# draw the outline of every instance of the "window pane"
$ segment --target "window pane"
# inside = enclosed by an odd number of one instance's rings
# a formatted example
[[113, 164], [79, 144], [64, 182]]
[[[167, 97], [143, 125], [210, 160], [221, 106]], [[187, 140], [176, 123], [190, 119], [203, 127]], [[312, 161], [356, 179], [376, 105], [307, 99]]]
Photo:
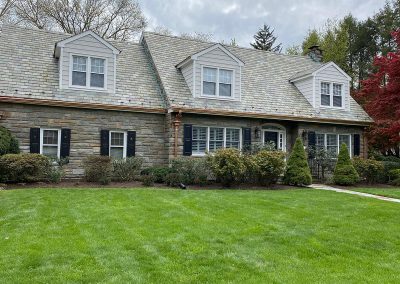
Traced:
[[330, 97], [329, 95], [325, 95], [321, 94], [321, 105], [328, 106], [330, 105]]
[[220, 69], [219, 72], [219, 83], [230, 84], [232, 84], [232, 77], [233, 71]]
[[56, 130], [43, 130], [43, 144], [58, 145], [58, 131]]
[[73, 71], [72, 74], [72, 85], [82, 86], [86, 86], [86, 72], [81, 72]]
[[219, 86], [219, 96], [230, 97], [231, 95], [231, 84], [224, 84], [220, 83]]
[[210, 134], [209, 151], [212, 152], [213, 152], [223, 147], [224, 137], [224, 129], [222, 128], [210, 128]]
[[327, 151], [337, 154], [338, 153], [337, 136], [338, 135], [332, 134], [327, 134]]
[[111, 147], [110, 150], [110, 156], [116, 159], [122, 159], [123, 157], [123, 147]]
[[320, 149], [318, 150], [323, 150], [325, 147], [325, 135], [323, 134], [316, 134], [316, 148]]
[[124, 133], [118, 132], [112, 132], [110, 133], [111, 137], [111, 146], [124, 146]]
[[58, 156], [58, 146], [43, 146], [42, 150], [42, 154], [48, 157], [57, 158]]
[[90, 86], [93, 87], [104, 88], [104, 74], [99, 74], [91, 73]]
[[342, 97], [340, 96], [333, 96], [333, 106], [338, 107], [342, 107]]
[[87, 72], [86, 71], [86, 69], [87, 57], [77, 56], [73, 56], [73, 71]]
[[233, 129], [227, 128], [226, 131], [226, 148], [235, 148], [239, 149], [240, 147], [240, 130], [238, 129]]
[[339, 135], [339, 146], [341, 146], [343, 142], [344, 143], [345, 143], [348, 149], [350, 149], [350, 136], [348, 135]]
[[192, 152], [194, 153], [201, 154], [205, 153], [206, 149], [207, 139], [207, 127], [193, 127], [192, 134]]
[[333, 84], [333, 95], [336, 96], [341, 96], [342, 91], [341, 93], [341, 91], [342, 85], [338, 84]]
[[207, 67], [203, 68], [203, 81], [211, 82], [215, 82], [216, 84], [217, 73], [217, 69], [213, 68], [205, 68]]
[[215, 95], [216, 93], [216, 83], [205, 82], [204, 80], [203, 85], [203, 94], [208, 95]]
[[325, 94], [329, 95], [330, 93], [330, 84], [328, 83], [322, 82], [321, 85], [321, 94]]
[[91, 58], [91, 73], [104, 74], [104, 59], [95, 58]]

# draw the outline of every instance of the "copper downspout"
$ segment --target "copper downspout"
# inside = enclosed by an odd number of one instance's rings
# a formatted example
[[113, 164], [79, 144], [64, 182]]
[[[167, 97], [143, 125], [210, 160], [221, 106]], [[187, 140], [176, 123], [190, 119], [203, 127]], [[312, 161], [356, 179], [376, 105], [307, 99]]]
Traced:
[[180, 110], [175, 116], [175, 118], [173, 122], [174, 130], [174, 149], [173, 153], [174, 157], [177, 157], [178, 147], [178, 139], [179, 129], [181, 122], [182, 117], [182, 113]]

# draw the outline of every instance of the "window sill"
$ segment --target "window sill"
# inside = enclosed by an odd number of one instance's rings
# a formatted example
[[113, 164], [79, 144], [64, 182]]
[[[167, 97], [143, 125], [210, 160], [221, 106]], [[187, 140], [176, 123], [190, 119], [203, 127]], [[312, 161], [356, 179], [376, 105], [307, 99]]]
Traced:
[[105, 93], [109, 91], [105, 88], [93, 88], [85, 87], [73, 86], [69, 86], [68, 89], [72, 90], [81, 91], [96, 92], [100, 92]]
[[206, 153], [194, 153], [193, 155], [193, 152], [191, 156], [194, 157], [205, 157], [206, 155]]
[[215, 96], [205, 95], [201, 95], [200, 98], [203, 99], [208, 99], [224, 101], [239, 101], [241, 100], [233, 97], [227, 97]]
[[346, 110], [345, 107], [340, 107], [328, 106], [320, 105], [319, 108], [326, 109], [333, 109], [342, 110]]

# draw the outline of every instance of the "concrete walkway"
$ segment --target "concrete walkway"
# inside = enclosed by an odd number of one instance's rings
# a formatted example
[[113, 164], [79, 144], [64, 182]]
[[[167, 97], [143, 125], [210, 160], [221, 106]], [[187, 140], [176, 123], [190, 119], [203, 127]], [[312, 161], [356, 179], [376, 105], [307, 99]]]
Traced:
[[321, 184], [313, 184], [307, 187], [318, 189], [332, 191], [344, 193], [356, 195], [360, 196], [373, 198], [385, 201], [400, 203], [400, 199], [393, 198], [376, 195], [372, 194], [354, 191], [345, 189], [341, 189], [325, 185]]

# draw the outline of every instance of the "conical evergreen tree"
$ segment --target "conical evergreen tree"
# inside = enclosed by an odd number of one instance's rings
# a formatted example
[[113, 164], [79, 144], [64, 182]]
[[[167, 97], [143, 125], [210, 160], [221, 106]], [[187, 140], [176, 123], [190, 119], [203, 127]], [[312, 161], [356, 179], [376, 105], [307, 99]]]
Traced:
[[260, 28], [258, 32], [254, 35], [255, 42], [254, 43], [250, 43], [250, 45], [256, 49], [275, 52], [280, 53], [282, 49], [282, 45], [281, 43], [275, 46], [274, 45], [275, 42], [277, 38], [273, 35], [274, 31], [274, 30], [270, 31], [270, 27], [265, 24], [264, 24], [263, 28]]
[[334, 172], [333, 180], [335, 184], [342, 185], [352, 185], [358, 182], [359, 178], [359, 176], [352, 163], [350, 159], [349, 153], [346, 144], [342, 143], [339, 153], [336, 166]]
[[298, 137], [293, 148], [287, 163], [286, 171], [283, 179], [284, 183], [291, 185], [301, 186], [308, 185], [312, 183], [312, 179], [309, 167], [307, 161], [306, 155], [302, 141], [300, 137]]

